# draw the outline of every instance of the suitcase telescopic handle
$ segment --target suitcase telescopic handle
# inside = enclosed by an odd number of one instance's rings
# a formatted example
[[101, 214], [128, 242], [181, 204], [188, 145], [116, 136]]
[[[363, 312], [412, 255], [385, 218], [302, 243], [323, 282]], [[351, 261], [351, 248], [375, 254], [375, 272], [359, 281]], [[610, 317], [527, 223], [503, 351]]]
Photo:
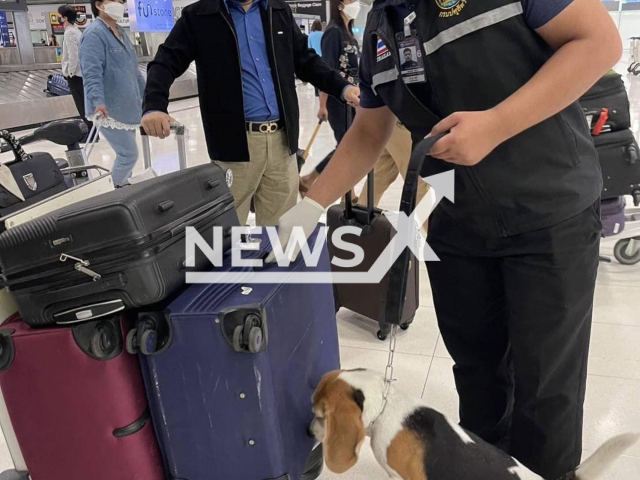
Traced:
[[[370, 226], [373, 220], [374, 216], [374, 181], [375, 179], [373, 170], [368, 173], [367, 178], [367, 220], [366, 225]], [[351, 191], [349, 191], [345, 196], [345, 218], [350, 219], [354, 218], [353, 211], [353, 201]]]
[[[406, 246], [392, 266], [388, 276], [389, 279], [385, 311], [385, 322], [393, 325], [401, 325], [406, 297], [411, 257], [411, 250]], [[432, 137], [427, 137], [414, 147], [409, 164], [401, 197], [400, 211], [409, 217], [415, 209], [421, 170], [424, 162], [434, 144], [446, 134], [439, 134]]]
[[[370, 226], [374, 217], [374, 172], [373, 170], [368, 173], [367, 178], [367, 220], [366, 225]], [[353, 198], [352, 200], [351, 189], [345, 196], [345, 219], [351, 219], [354, 217], [353, 212]], [[346, 128], [345, 133], [350, 128], [353, 118], [353, 109], [349, 105], [345, 105], [345, 118]]]
[[[183, 170], [187, 168], [186, 149], [185, 139], [186, 129], [185, 125], [174, 120], [170, 125], [170, 131], [175, 133], [178, 143], [178, 150], [179, 170]], [[142, 141], [143, 165], [146, 170], [152, 167], [151, 151], [149, 137], [142, 126], [139, 129], [141, 135]]]
[[[176, 134], [177, 135], [184, 135], [186, 130], [186, 129], [185, 125], [179, 122], [172, 122], [170, 125], [170, 131]], [[144, 136], [148, 136], [146, 132], [142, 126], [140, 126], [139, 129], [141, 135]]]

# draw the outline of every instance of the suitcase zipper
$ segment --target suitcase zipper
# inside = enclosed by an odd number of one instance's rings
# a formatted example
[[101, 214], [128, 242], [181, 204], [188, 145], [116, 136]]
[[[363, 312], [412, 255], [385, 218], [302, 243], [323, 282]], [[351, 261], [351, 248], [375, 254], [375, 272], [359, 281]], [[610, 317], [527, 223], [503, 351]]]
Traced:
[[[90, 276], [96, 281], [110, 273], [107, 269], [116, 264], [121, 272], [124, 260], [134, 261], [139, 258], [149, 257], [150, 252], [161, 246], [156, 253], [161, 251], [185, 236], [185, 228], [178, 230], [175, 222], [152, 235], [156, 238], [149, 242], [141, 242], [129, 249], [124, 245], [118, 246], [118, 252], [104, 254], [92, 260], [91, 264], [99, 273], [87, 268], [89, 261], [68, 255], [63, 253], [56, 262], [52, 262], [38, 268], [39, 272], [49, 270], [46, 274], [38, 273], [16, 279], [7, 278], [5, 285], [15, 291], [17, 285], [19, 289], [34, 287], [44, 284], [50, 286], [50, 278], [55, 276], [58, 280], [56, 284], [63, 282], [65, 286], [72, 286], [83, 282], [76, 281], [72, 283], [63, 281], [69, 278], [73, 279], [75, 272], [70, 272], [64, 267], [59, 267], [62, 255], [78, 262], [74, 266], [74, 270]], [[214, 225], [217, 217], [233, 209], [235, 204], [218, 204], [213, 208], [197, 210], [195, 215], [191, 215], [186, 219], [182, 219], [178, 222], [183, 225], [189, 221], [196, 220], [195, 224], [189, 225], [198, 228], [207, 228], [209, 224]], [[197, 221], [201, 216], [214, 217], [210, 222]], [[83, 253], [83, 257], [91, 256], [91, 252]], [[124, 249], [127, 255], [123, 257], [121, 253]]]
[[64, 262], [68, 259], [76, 260], [74, 261], [78, 262], [73, 266], [76, 270], [89, 276], [95, 281], [101, 279], [101, 275], [87, 268], [90, 265], [90, 261], [80, 259], [64, 253], [60, 254], [60, 261]]

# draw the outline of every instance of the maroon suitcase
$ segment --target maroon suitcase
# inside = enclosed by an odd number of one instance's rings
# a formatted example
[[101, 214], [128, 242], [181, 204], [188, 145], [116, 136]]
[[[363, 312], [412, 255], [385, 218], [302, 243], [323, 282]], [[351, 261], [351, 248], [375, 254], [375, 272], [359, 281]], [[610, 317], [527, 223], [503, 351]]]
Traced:
[[137, 357], [126, 352], [123, 345], [128, 326], [118, 316], [100, 319], [70, 327], [57, 327], [46, 329], [32, 329], [16, 315], [0, 327], [0, 385], [19, 445], [30, 475], [35, 480], [164, 480], [164, 469], [151, 422], [140, 369]]

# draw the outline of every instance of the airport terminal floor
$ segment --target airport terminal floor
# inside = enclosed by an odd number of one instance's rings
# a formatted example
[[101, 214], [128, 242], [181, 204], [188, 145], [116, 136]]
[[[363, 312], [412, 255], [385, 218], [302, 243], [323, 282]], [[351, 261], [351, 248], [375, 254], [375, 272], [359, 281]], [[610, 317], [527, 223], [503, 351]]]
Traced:
[[[640, 425], [640, 300], [640, 265], [626, 266], [615, 261], [601, 264], [597, 284], [587, 392], [583, 447], [585, 456], [613, 435], [638, 429]], [[439, 333], [426, 271], [421, 264], [421, 288], [420, 307], [411, 330], [399, 334], [395, 364], [397, 386], [412, 395], [421, 396], [428, 404], [457, 420], [457, 399], [452, 371], [452, 362]], [[342, 367], [349, 368], [366, 366], [383, 371], [387, 361], [387, 343], [379, 341], [375, 336], [377, 328], [375, 323], [343, 309], [338, 313], [338, 322]], [[170, 106], [170, 114], [189, 129], [187, 144], [189, 165], [208, 162], [197, 99], [174, 101]], [[320, 479], [368, 480], [385, 479], [387, 475], [376, 462], [369, 448], [364, 446], [359, 464], [346, 474], [339, 477], [325, 470]], [[311, 85], [299, 85], [298, 90], [302, 112], [300, 141], [303, 146], [307, 142], [316, 124], [317, 99]], [[624, 480], [637, 479], [640, 471], [640, 444], [636, 444], [601, 480]], [[151, 144], [154, 167], [159, 174], [177, 169], [176, 145], [170, 138], [163, 141], [154, 139]], [[330, 127], [324, 125], [302, 173], [308, 173], [335, 145]], [[640, 132], [640, 77], [629, 80], [623, 72], [631, 94], [633, 129], [637, 136]], [[89, 162], [109, 166], [114, 154], [106, 142], [99, 142]], [[398, 179], [386, 193], [381, 204], [382, 208], [397, 209], [403, 184]], [[11, 459], [2, 437], [0, 443], [0, 471], [11, 468]], [[613, 256], [613, 247], [620, 237], [614, 237], [602, 241], [602, 256]], [[64, 156], [64, 148], [53, 146], [50, 152], [56, 156]], [[38, 150], [36, 143], [30, 150]], [[621, 73], [626, 69], [621, 62]]]

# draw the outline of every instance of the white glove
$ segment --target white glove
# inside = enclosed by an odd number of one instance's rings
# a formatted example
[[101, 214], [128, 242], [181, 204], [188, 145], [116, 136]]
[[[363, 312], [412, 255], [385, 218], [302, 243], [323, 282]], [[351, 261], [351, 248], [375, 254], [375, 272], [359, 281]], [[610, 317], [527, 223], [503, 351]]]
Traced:
[[[306, 239], [308, 239], [315, 229], [325, 209], [318, 203], [306, 196], [304, 199], [292, 208], [281, 217], [278, 223], [278, 234], [282, 251], [285, 252], [294, 227], [300, 227], [304, 233]], [[277, 260], [275, 251], [272, 251], [265, 260], [266, 263], [273, 263]], [[296, 244], [290, 257], [292, 261], [297, 257], [300, 251], [300, 246]]]

